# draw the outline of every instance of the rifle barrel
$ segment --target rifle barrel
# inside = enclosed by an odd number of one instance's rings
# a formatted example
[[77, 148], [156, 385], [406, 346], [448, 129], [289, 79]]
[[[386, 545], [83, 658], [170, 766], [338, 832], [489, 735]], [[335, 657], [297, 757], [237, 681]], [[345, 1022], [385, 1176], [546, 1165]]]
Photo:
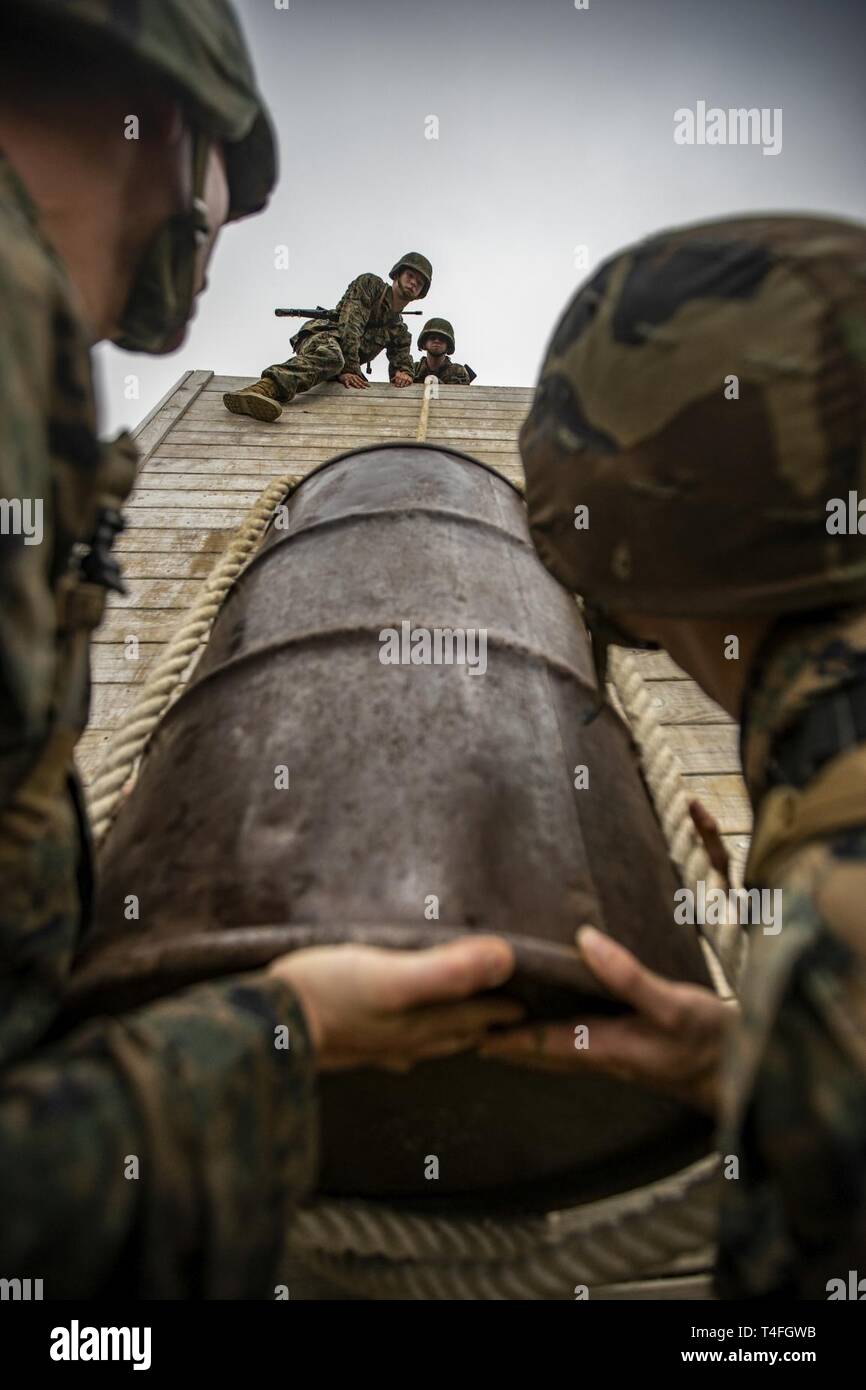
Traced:
[[[320, 306], [315, 309], [289, 308], [275, 308], [274, 312], [276, 317], [328, 318], [335, 319], [337, 315], [336, 310], [325, 309]], [[402, 311], [402, 313], [420, 316], [423, 311]]]

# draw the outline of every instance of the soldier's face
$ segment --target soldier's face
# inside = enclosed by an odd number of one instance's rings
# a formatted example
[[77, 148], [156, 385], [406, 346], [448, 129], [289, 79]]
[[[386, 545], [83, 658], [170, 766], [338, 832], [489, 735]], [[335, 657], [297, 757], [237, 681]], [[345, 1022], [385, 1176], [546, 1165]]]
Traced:
[[398, 276], [397, 282], [405, 298], [413, 300], [418, 297], [424, 285], [423, 277], [413, 269], [404, 269]]
[[209, 229], [207, 238], [199, 248], [196, 260], [195, 290], [196, 296], [207, 287], [206, 271], [219, 233], [226, 220], [229, 210], [229, 190], [225, 167], [224, 154], [221, 145], [215, 145], [210, 148], [205, 178], [204, 201], [206, 206]]
[[446, 342], [443, 338], [431, 335], [426, 339], [426, 350], [436, 356], [444, 354], [446, 350], [447, 346]]

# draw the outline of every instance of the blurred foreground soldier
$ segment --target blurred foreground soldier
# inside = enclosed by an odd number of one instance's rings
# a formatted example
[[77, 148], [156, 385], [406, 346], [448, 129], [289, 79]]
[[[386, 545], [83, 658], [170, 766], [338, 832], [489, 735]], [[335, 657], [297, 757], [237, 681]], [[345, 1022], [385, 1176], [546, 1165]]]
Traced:
[[472, 1046], [507, 1005], [464, 998], [510, 974], [511, 949], [492, 937], [415, 954], [345, 948], [300, 952], [263, 970], [200, 986], [121, 1018], [96, 1020], [59, 1039], [50, 1036], [74, 953], [88, 924], [91, 871], [85, 812], [73, 769], [73, 747], [88, 715], [88, 640], [121, 576], [110, 549], [137, 463], [130, 440], [106, 449], [97, 440], [89, 347], [105, 337], [133, 350], [165, 352], [181, 343], [219, 227], [264, 207], [275, 179], [274, 142], [239, 28], [226, 0], [153, 0], [135, 9], [93, 0], [7, 0], [0, 14], [0, 734], [0, 1267], [4, 1278], [41, 1278], [45, 1296], [270, 1296], [288, 1210], [315, 1180], [317, 1132], [314, 1068], [406, 1064]]
[[[528, 1044], [551, 1066], [596, 1068], [654, 1084], [721, 1115], [720, 1152], [739, 1159], [739, 1174], [722, 1183], [718, 1287], [723, 1296], [825, 1298], [866, 1265], [866, 524], [858, 520], [857, 496], [866, 487], [866, 228], [841, 221], [782, 216], [739, 219], [665, 233], [612, 259], [577, 293], [555, 330], [521, 442], [533, 539], [548, 569], [585, 600], [603, 700], [606, 647], [659, 645], [741, 724], [741, 762], [756, 817], [746, 887], [781, 890], [782, 918], [752, 926], [740, 1020], [706, 990], [665, 982], [596, 931], [580, 933], [585, 961], [635, 1012], [625, 1020], [595, 1019], [586, 1051], [575, 1052], [571, 1025], [528, 1038], [524, 1029], [485, 1051], [529, 1063]], [[726, 660], [730, 634], [739, 638], [739, 659]], [[588, 507], [588, 524], [576, 529], [575, 508]]]
[[387, 352], [391, 384], [400, 388], [413, 384], [414, 363], [411, 354], [411, 335], [401, 316], [408, 303], [427, 295], [432, 281], [432, 264], [420, 253], [410, 252], [392, 267], [389, 284], [373, 273], [362, 274], [351, 282], [336, 307], [334, 318], [308, 319], [290, 341], [297, 355], [264, 369], [260, 380], [239, 391], [224, 394], [223, 401], [230, 412], [273, 423], [294, 396], [324, 381], [337, 379], [347, 388], [365, 389], [367, 384], [361, 372], [361, 363], [370, 364], [384, 348]]
[[455, 350], [455, 340], [453, 327], [449, 321], [439, 318], [431, 318], [426, 322], [418, 340], [418, 348], [425, 354], [415, 366], [414, 378], [415, 382], [422, 382], [429, 376], [434, 376], [443, 384], [453, 384], [470, 385], [476, 375], [469, 366], [453, 363], [450, 356]]

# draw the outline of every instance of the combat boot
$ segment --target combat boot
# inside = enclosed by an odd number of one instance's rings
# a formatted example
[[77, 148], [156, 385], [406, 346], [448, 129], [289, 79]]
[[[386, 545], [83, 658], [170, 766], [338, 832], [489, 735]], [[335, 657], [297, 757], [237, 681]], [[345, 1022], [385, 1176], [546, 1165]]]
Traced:
[[241, 415], [246, 415], [264, 422], [275, 422], [281, 414], [282, 407], [279, 402], [277, 388], [271, 380], [264, 378], [236, 392], [231, 392], [223, 394], [223, 403], [230, 412]]

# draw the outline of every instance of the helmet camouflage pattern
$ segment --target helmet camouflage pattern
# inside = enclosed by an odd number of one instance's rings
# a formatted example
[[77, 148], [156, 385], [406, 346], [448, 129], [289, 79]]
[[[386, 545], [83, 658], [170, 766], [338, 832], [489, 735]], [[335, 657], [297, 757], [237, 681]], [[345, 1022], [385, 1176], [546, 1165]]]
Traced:
[[427, 337], [438, 336], [446, 341], [446, 352], [452, 355], [455, 351], [455, 345], [454, 330], [452, 324], [443, 318], [430, 318], [425, 324], [417, 341], [417, 345], [420, 350], [425, 349]]
[[420, 273], [425, 279], [425, 285], [418, 297], [421, 298], [426, 297], [431, 284], [433, 271], [431, 262], [422, 254], [417, 252], [409, 252], [394, 264], [389, 274], [392, 280], [405, 268], [413, 269]]
[[264, 208], [276, 180], [276, 148], [269, 114], [259, 91], [241, 27], [228, 0], [149, 0], [145, 3], [121, 4], [116, 0], [4, 0], [0, 29], [11, 22], [17, 32], [33, 31], [43, 42], [54, 47], [76, 41], [92, 52], [101, 47], [107, 55], [130, 60], [168, 85], [185, 106], [192, 126], [224, 145], [230, 196], [230, 220], [239, 218]]
[[662, 233], [613, 257], [578, 290], [555, 329], [520, 441], [532, 537], [547, 567], [598, 612], [690, 616], [786, 613], [866, 599], [866, 534], [830, 534], [830, 503], [866, 486], [866, 228], [856, 223], [812, 217], [768, 215], [720, 221]]

